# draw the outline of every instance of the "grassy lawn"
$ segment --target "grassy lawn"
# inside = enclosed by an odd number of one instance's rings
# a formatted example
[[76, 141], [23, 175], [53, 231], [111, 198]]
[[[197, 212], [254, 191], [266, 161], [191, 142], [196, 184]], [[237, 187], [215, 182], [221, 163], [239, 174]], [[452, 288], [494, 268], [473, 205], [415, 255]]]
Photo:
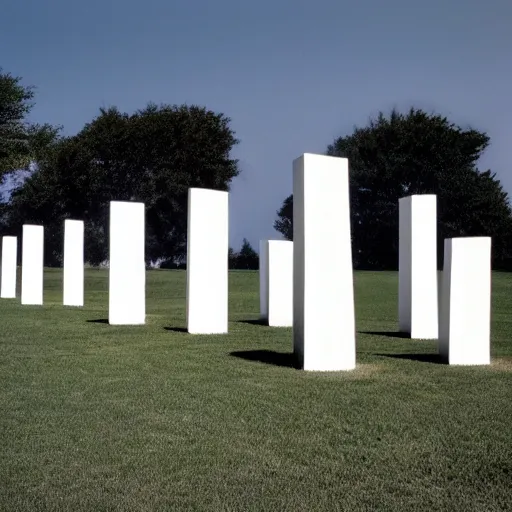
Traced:
[[46, 270], [44, 307], [21, 306], [18, 300], [0, 300], [0, 510], [139, 511], [174, 510], [266, 510], [491, 511], [512, 510], [512, 274], [493, 274], [492, 363], [490, 367], [449, 367], [436, 362], [436, 342], [414, 341], [397, 337], [397, 273], [356, 273], [356, 299], [358, 368], [347, 373], [307, 373], [290, 368], [291, 329], [269, 328], [250, 321], [258, 317], [258, 275], [252, 271], [230, 273], [230, 333], [225, 336], [204, 337], [185, 334], [185, 272], [151, 270], [147, 275], [147, 326], [114, 328], [105, 323], [108, 313], [107, 272], [99, 270], [86, 271], [86, 305], [84, 309], [62, 308], [61, 271]]

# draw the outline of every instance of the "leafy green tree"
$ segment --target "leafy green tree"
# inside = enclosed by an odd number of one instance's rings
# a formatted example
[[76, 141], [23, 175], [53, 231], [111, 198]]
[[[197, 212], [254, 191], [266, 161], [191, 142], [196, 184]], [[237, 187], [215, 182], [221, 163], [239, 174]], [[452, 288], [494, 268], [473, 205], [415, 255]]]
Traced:
[[33, 107], [34, 87], [26, 87], [21, 84], [21, 78], [13, 76], [9, 73], [4, 73], [0, 67], [0, 177], [7, 173], [28, 168], [31, 162], [37, 161], [44, 153], [50, 144], [57, 138], [60, 128], [46, 124], [42, 125], [27, 123], [26, 118]]
[[253, 249], [248, 240], [244, 238], [242, 244], [241, 248], [239, 252], [235, 254], [235, 264], [234, 268], [240, 269], [251, 270], [255, 270], [259, 268], [259, 257], [257, 252]]
[[244, 237], [240, 250], [236, 251], [230, 247], [228, 256], [230, 269], [249, 270], [257, 270], [259, 267], [259, 254], [253, 249], [248, 240]]
[[293, 240], [293, 195], [289, 195], [284, 201], [283, 204], [277, 214], [278, 217], [274, 224], [274, 229], [282, 234], [286, 240]]
[[[387, 118], [382, 112], [364, 128], [356, 128], [352, 135], [338, 138], [327, 150], [328, 155], [348, 158], [350, 166], [350, 194], [354, 265], [358, 268], [377, 269], [395, 269], [398, 263], [398, 199], [406, 195], [432, 193], [438, 196], [438, 261], [442, 261], [443, 239], [458, 236], [493, 236], [493, 261], [495, 268], [504, 267], [512, 254], [511, 235], [512, 217], [509, 199], [496, 176], [489, 170], [482, 172], [477, 169], [477, 161], [489, 144], [489, 136], [474, 129], [462, 129], [439, 115], [432, 115], [412, 108], [406, 115], [393, 110]], [[290, 240], [293, 233], [293, 196], [288, 196], [283, 204], [274, 227]]]
[[236, 269], [237, 267], [237, 263], [238, 253], [234, 251], [233, 247], [229, 247], [228, 254], [228, 268], [231, 269]]
[[53, 144], [51, 149], [39, 163], [39, 168], [13, 195], [2, 216], [3, 229], [18, 230], [23, 222], [41, 222], [55, 235], [54, 239], [45, 240], [47, 261], [59, 264], [62, 253], [61, 232], [64, 218], [76, 218], [85, 220], [85, 253], [87, 261], [96, 264], [108, 258], [108, 224], [109, 202], [113, 200], [143, 201], [146, 206], [146, 255], [148, 262], [161, 258], [173, 261], [182, 261], [186, 254], [187, 204], [189, 187], [229, 190], [231, 180], [239, 174], [238, 161], [230, 158], [230, 152], [238, 142], [229, 126], [230, 118], [197, 106], [173, 106], [149, 104], [146, 108], [130, 115], [115, 108], [105, 109], [76, 136], [61, 139]]

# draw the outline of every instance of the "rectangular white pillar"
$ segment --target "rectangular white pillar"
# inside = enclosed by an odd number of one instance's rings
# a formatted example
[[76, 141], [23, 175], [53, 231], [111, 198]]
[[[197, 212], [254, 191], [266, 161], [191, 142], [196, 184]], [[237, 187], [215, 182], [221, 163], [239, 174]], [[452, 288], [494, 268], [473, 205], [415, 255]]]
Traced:
[[437, 227], [436, 195], [427, 194], [423, 195], [413, 195], [399, 199], [399, 330], [410, 334], [413, 339], [437, 339], [438, 335]]
[[491, 300], [491, 237], [462, 237], [458, 238], [446, 239], [444, 243], [444, 259], [439, 338], [439, 352], [442, 359], [453, 365], [490, 365], [490, 322]]
[[260, 240], [259, 245], [259, 278], [260, 314], [260, 319], [268, 321], [268, 240]]
[[21, 304], [26, 305], [43, 305], [43, 273], [44, 251], [44, 227], [40, 225], [23, 225], [22, 232], [22, 271], [21, 294]]
[[294, 352], [299, 365], [305, 370], [324, 371], [350, 370], [355, 368], [356, 357], [355, 342], [355, 323], [350, 218], [348, 159], [312, 154], [305, 154], [293, 162], [293, 326]]
[[1, 298], [16, 298], [17, 252], [17, 236], [2, 236], [2, 250], [1, 273], [1, 290], [0, 294]]
[[144, 203], [134, 202], [110, 201], [110, 244], [109, 267], [109, 323], [113, 325], [139, 325], [145, 323], [145, 207]]
[[293, 242], [280, 240], [268, 240], [268, 277], [267, 292], [268, 296], [267, 300], [268, 308], [268, 325], [275, 327], [293, 327]]
[[186, 311], [188, 332], [194, 334], [219, 334], [228, 332], [228, 250], [229, 246], [228, 237], [228, 192], [190, 187], [188, 197], [187, 260], [187, 294]]
[[63, 270], [63, 304], [69, 306], [84, 306], [84, 225], [83, 221], [66, 219], [64, 227], [64, 247]]

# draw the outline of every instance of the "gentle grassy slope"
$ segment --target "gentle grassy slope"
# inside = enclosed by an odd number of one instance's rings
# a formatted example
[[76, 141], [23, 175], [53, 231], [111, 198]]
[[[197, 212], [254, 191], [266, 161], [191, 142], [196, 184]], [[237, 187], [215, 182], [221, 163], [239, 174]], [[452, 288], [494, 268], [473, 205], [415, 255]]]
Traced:
[[291, 329], [274, 329], [242, 321], [258, 318], [258, 273], [234, 272], [230, 273], [230, 335], [203, 338], [184, 333], [185, 273], [174, 271], [148, 271], [146, 327], [112, 327], [96, 320], [107, 319], [107, 272], [88, 269], [86, 276], [86, 308], [74, 309], [61, 307], [61, 272], [47, 270], [44, 307], [22, 307], [18, 301], [0, 300], [0, 510], [140, 511], [167, 510], [370, 510], [481, 511], [510, 510], [512, 479], [512, 275], [494, 274], [493, 282], [492, 366], [464, 368], [450, 367], [435, 363], [436, 342], [411, 341], [394, 336], [362, 333], [396, 330], [397, 277], [395, 273], [356, 273], [358, 367], [354, 372], [321, 374], [298, 371], [290, 367]]

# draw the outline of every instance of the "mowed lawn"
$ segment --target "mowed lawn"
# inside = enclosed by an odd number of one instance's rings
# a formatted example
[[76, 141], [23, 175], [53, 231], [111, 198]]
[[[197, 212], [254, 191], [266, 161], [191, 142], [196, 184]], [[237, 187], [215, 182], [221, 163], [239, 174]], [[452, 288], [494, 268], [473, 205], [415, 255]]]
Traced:
[[449, 367], [438, 363], [436, 342], [409, 340], [397, 336], [397, 274], [361, 272], [355, 275], [358, 368], [354, 372], [310, 373], [291, 368], [292, 331], [255, 324], [259, 308], [257, 272], [230, 272], [230, 334], [223, 336], [189, 336], [185, 331], [185, 272], [152, 270], [147, 273], [147, 326], [114, 328], [108, 325], [108, 273], [99, 269], [86, 271], [86, 307], [79, 309], [61, 307], [61, 271], [46, 270], [44, 307], [21, 306], [18, 300], [0, 300], [0, 510], [54, 511], [265, 510], [491, 511], [512, 510], [512, 274], [493, 274], [492, 361], [491, 367]]

